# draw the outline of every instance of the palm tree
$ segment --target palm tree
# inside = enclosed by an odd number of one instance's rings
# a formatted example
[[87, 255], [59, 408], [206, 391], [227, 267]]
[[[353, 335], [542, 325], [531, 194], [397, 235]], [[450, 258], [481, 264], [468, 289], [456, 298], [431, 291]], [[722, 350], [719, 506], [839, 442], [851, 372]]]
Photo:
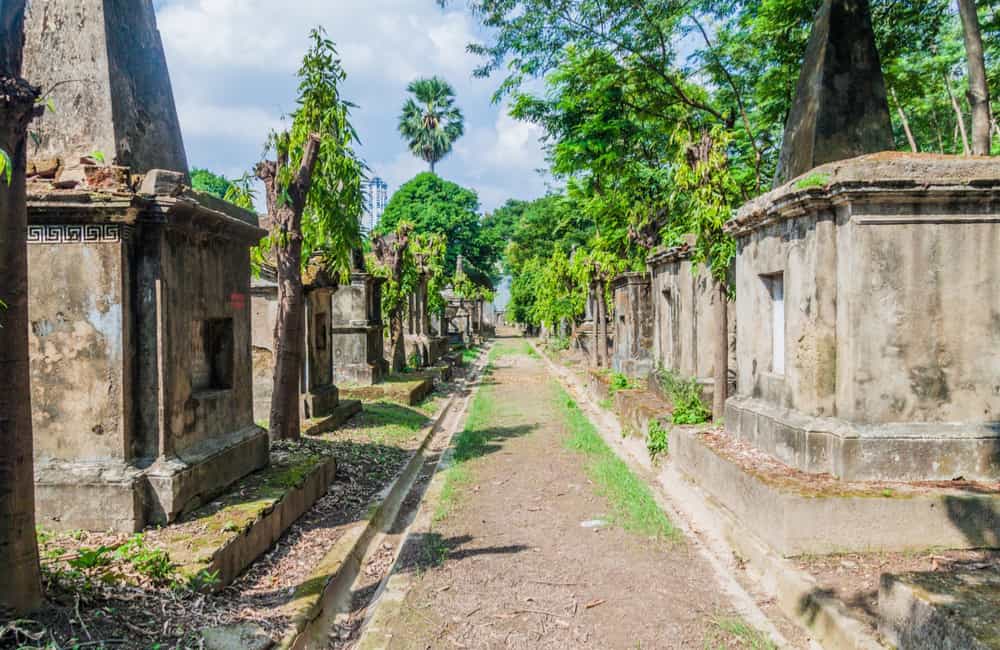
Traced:
[[411, 152], [429, 163], [431, 172], [435, 172], [435, 164], [450, 153], [454, 143], [464, 132], [464, 118], [460, 109], [455, 106], [455, 94], [451, 85], [438, 77], [418, 79], [410, 83], [407, 90], [414, 95], [405, 102], [399, 122], [399, 132], [408, 143]]

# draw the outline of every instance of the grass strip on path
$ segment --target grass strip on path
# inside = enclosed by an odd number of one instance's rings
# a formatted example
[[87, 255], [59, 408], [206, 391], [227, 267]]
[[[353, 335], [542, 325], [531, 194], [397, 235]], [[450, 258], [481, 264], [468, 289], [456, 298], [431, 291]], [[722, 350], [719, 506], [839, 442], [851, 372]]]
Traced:
[[597, 487], [598, 493], [608, 498], [614, 513], [614, 521], [628, 531], [656, 539], [674, 541], [680, 538], [679, 531], [674, 527], [658, 505], [648, 486], [634, 474], [603, 440], [594, 425], [562, 387], [553, 381], [556, 405], [563, 413], [569, 433], [566, 446], [587, 456], [586, 472]]
[[[471, 404], [463, 431], [454, 438], [451, 465], [444, 471], [445, 481], [433, 519], [437, 522], [444, 520], [455, 507], [462, 487], [472, 481], [470, 470], [466, 466], [466, 462], [485, 455], [490, 437], [489, 432], [491, 425], [495, 420], [497, 409], [494, 387], [488, 382], [484, 382], [477, 392]], [[493, 365], [498, 359], [523, 352], [523, 347], [506, 342], [498, 342], [490, 350], [482, 376], [484, 380], [489, 379], [493, 370]]]

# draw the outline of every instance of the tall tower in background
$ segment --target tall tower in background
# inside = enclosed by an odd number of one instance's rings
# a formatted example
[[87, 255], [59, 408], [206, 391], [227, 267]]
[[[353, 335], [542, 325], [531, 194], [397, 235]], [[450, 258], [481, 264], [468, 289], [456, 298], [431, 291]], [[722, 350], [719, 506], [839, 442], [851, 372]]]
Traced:
[[385, 210], [388, 200], [388, 185], [384, 180], [376, 176], [365, 182], [363, 186], [365, 198], [365, 213], [362, 218], [361, 226], [362, 230], [365, 234], [370, 234], [378, 224]]

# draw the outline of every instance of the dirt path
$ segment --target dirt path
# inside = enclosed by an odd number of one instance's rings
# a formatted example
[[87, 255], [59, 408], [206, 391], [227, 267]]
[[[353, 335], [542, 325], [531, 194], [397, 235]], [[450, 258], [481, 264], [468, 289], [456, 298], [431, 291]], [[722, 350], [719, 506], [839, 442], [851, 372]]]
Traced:
[[479, 426], [488, 439], [478, 454], [461, 464], [461, 477], [445, 488], [431, 533], [418, 536], [420, 541], [404, 551], [399, 572], [411, 574], [401, 602], [393, 605], [379, 645], [395, 648], [771, 648], [756, 632], [735, 619], [708, 566], [681, 537], [665, 541], [626, 531], [609, 497], [601, 495], [587, 470], [588, 457], [566, 445], [573, 424], [566, 410], [566, 398], [539, 359], [531, 357], [521, 341], [502, 341], [494, 372], [478, 397], [489, 417]]

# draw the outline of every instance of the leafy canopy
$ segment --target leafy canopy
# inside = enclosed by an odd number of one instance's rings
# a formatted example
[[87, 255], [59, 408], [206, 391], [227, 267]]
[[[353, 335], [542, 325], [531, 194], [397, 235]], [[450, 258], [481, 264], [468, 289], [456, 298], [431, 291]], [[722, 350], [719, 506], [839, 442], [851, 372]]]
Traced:
[[464, 134], [464, 118], [461, 111], [455, 104], [455, 93], [450, 84], [438, 77], [417, 79], [410, 83], [407, 89], [412, 96], [405, 101], [399, 121], [398, 129], [413, 154], [429, 163], [432, 173], [436, 164], [451, 152], [455, 141]]
[[484, 231], [479, 212], [479, 201], [475, 192], [443, 179], [432, 173], [425, 172], [418, 175], [400, 187], [391, 198], [375, 231], [376, 235], [394, 232], [401, 222], [412, 223], [417, 234], [436, 234], [446, 238], [446, 250], [444, 260], [445, 273], [451, 276], [455, 271], [459, 255], [468, 263], [492, 276], [496, 273], [500, 254]]
[[[302, 219], [303, 265], [316, 254], [321, 254], [331, 269], [345, 272], [350, 268], [350, 251], [361, 246], [359, 219], [363, 209], [363, 196], [361, 185], [366, 169], [353, 148], [358, 142], [357, 134], [350, 121], [350, 109], [355, 106], [342, 97], [340, 88], [347, 77], [334, 45], [322, 28], [315, 28], [310, 35], [312, 43], [299, 70], [298, 107], [291, 115], [291, 129], [271, 134], [268, 143], [268, 151], [275, 153], [279, 162], [277, 177], [280, 202], [289, 203], [288, 190], [299, 167], [307, 141], [314, 134], [319, 136], [319, 152]], [[265, 251], [275, 244], [275, 237], [281, 233], [273, 233], [261, 243], [261, 249]]]

